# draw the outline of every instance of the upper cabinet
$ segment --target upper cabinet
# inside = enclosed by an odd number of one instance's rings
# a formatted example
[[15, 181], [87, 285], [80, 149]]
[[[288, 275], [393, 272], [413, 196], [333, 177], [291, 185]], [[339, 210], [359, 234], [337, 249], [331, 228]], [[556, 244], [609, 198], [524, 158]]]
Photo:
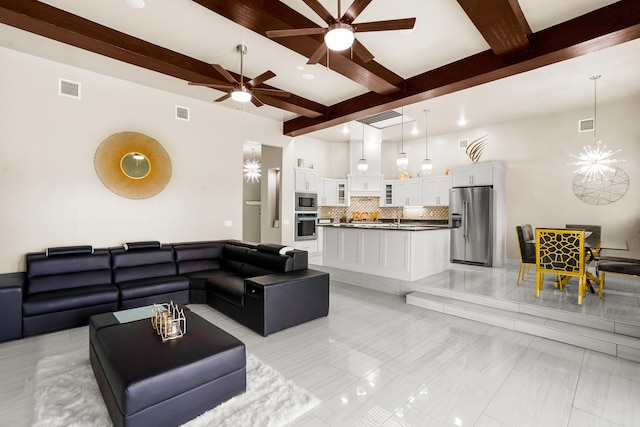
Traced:
[[296, 168], [295, 171], [295, 191], [302, 192], [312, 192], [316, 193], [318, 190], [317, 184], [318, 176], [318, 172], [312, 169]]
[[451, 179], [447, 175], [442, 177], [431, 177], [422, 179], [422, 204], [425, 206], [448, 206], [449, 202], [449, 191], [451, 187]]
[[358, 195], [382, 196], [383, 178], [382, 174], [374, 175], [370, 174], [366, 175], [354, 175], [348, 174], [348, 191], [350, 196]]
[[346, 206], [347, 204], [346, 190], [347, 184], [347, 179], [318, 178], [317, 182], [318, 194], [318, 206]]
[[418, 179], [407, 179], [395, 181], [393, 189], [393, 206], [423, 206], [422, 195], [422, 180]]
[[484, 162], [461, 166], [456, 166], [451, 169], [452, 181], [452, 187], [461, 187], [478, 186], [493, 185], [495, 180], [502, 174], [504, 174], [505, 166], [498, 162]]

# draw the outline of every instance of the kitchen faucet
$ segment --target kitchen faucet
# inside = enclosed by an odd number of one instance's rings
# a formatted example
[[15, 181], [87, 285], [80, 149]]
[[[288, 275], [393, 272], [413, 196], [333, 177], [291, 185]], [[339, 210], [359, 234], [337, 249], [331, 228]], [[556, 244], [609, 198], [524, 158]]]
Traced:
[[397, 228], [400, 228], [400, 222], [401, 218], [403, 215], [403, 207], [398, 207], [398, 208], [396, 211], [396, 218], [397, 222], [396, 224]]

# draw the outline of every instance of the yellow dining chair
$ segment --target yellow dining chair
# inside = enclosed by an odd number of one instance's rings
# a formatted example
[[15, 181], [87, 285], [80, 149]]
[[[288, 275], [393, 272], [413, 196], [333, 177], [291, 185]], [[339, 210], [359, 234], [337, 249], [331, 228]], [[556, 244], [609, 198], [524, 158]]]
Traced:
[[544, 273], [558, 274], [558, 286], [561, 290], [570, 277], [577, 277], [579, 281], [578, 294], [578, 304], [581, 306], [586, 287], [584, 231], [567, 229], [536, 229], [536, 289], [535, 296], [539, 298], [539, 293], [543, 287]]
[[531, 265], [536, 266], [536, 257], [533, 230], [530, 224], [526, 224], [522, 225], [516, 226], [516, 232], [520, 250], [520, 257], [521, 259], [517, 282], [518, 285], [524, 278], [525, 273], [529, 273]]

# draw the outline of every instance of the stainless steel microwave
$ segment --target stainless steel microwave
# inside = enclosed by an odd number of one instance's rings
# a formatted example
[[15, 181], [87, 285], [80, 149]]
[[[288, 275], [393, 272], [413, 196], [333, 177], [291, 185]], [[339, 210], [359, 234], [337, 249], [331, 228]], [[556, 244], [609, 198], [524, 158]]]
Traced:
[[317, 205], [317, 193], [305, 193], [295, 192], [295, 211], [317, 211], [318, 206]]

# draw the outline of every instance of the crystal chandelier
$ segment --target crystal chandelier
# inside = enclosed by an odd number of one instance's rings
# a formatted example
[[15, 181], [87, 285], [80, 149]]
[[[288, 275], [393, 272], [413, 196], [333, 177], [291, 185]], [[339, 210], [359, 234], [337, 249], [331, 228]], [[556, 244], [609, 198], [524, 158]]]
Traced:
[[583, 181], [601, 180], [605, 179], [605, 173], [613, 172], [614, 168], [612, 165], [622, 161], [610, 157], [621, 151], [620, 149], [615, 151], [609, 149], [597, 139], [597, 131], [596, 112], [597, 114], [596, 91], [597, 81], [601, 76], [595, 75], [589, 78], [594, 81], [594, 104], [593, 127], [593, 142], [591, 146], [584, 146], [582, 152], [578, 155], [570, 155], [578, 160], [568, 164], [579, 167], [573, 172], [583, 176]]
[[259, 182], [261, 175], [261, 165], [259, 161], [255, 160], [255, 154], [254, 152], [255, 148], [251, 148], [253, 154], [251, 159], [246, 160], [243, 166], [243, 173], [244, 177], [248, 183]]
[[432, 162], [429, 158], [428, 153], [428, 111], [430, 110], [425, 109], [425, 158], [421, 164], [421, 171], [426, 174], [430, 173], [433, 167]]
[[401, 151], [398, 155], [396, 161], [397, 166], [399, 171], [406, 171], [408, 166], [408, 157], [404, 150], [404, 112], [402, 107], [401, 114]]

